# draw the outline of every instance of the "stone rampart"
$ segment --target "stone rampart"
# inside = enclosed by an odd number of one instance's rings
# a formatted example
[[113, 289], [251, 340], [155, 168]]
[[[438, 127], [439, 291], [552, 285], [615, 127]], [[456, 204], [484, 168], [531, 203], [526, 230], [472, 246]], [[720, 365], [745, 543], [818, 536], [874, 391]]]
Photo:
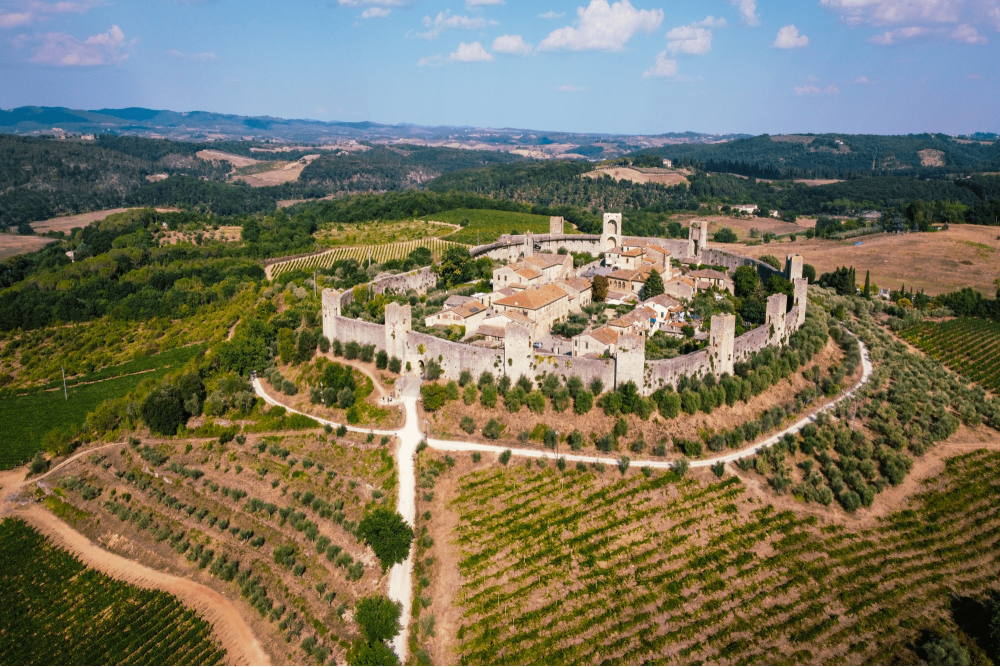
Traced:
[[385, 327], [382, 325], [338, 316], [335, 318], [337, 337], [343, 343], [354, 341], [362, 345], [375, 345], [377, 350], [385, 350]]
[[426, 294], [429, 289], [433, 289], [437, 282], [437, 276], [431, 271], [431, 267], [424, 267], [420, 269], [400, 274], [381, 274], [371, 282], [373, 294], [393, 293], [398, 294], [404, 294], [411, 289], [416, 291], [420, 294]]
[[595, 378], [600, 380], [604, 388], [608, 389], [614, 386], [615, 378], [616, 360], [612, 358], [592, 358], [540, 354], [535, 356], [535, 370], [537, 376], [546, 373], [554, 373], [560, 376], [564, 381], [573, 376], [578, 376], [586, 386]]
[[443, 377], [449, 380], [458, 380], [463, 370], [469, 370], [476, 380], [484, 371], [488, 371], [496, 377], [503, 373], [501, 366], [503, 351], [456, 343], [418, 332], [411, 332], [409, 336], [409, 347], [411, 359], [425, 364], [432, 359], [441, 365]]
[[666, 386], [676, 387], [679, 378], [683, 375], [690, 377], [701, 376], [712, 372], [710, 354], [710, 349], [706, 349], [697, 352], [665, 360], [647, 361], [643, 385], [639, 389], [646, 395]]
[[702, 262], [707, 265], [720, 266], [726, 267], [728, 271], [734, 271], [741, 266], [751, 266], [756, 269], [761, 281], [766, 283], [774, 273], [783, 276], [784, 272], [756, 259], [740, 256], [728, 251], [708, 247], [702, 254]]
[[752, 330], [735, 339], [734, 344], [734, 361], [739, 362], [748, 360], [751, 355], [764, 349], [770, 344], [770, 330], [769, 326], [763, 326]]

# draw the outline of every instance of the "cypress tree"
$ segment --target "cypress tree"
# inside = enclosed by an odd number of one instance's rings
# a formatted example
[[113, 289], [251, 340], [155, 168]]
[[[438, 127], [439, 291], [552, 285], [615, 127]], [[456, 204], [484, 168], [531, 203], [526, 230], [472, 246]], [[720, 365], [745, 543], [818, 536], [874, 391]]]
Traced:
[[865, 299], [870, 298], [870, 270], [866, 271], [866, 276], [863, 295]]
[[654, 269], [653, 269], [643, 288], [643, 293], [644, 299], [648, 299], [660, 295], [664, 293], [664, 286], [661, 275]]

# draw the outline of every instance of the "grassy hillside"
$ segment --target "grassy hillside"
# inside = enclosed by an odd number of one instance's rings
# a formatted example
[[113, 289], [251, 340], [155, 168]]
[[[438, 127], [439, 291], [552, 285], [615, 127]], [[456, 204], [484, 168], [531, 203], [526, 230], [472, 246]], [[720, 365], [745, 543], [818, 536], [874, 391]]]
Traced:
[[[464, 225], [462, 229], [444, 237], [446, 240], [473, 245], [495, 242], [502, 234], [523, 234], [527, 231], [537, 234], [549, 234], [549, 216], [514, 212], [477, 209], [456, 209], [436, 214], [434, 218], [443, 222]], [[566, 233], [575, 233], [568, 223], [565, 227]]]

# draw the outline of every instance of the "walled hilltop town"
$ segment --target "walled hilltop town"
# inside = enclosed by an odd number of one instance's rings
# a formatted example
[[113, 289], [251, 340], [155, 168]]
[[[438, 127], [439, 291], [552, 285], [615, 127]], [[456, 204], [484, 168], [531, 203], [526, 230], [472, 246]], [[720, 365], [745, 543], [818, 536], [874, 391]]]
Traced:
[[[351, 291], [324, 290], [322, 297], [322, 333], [329, 339], [372, 345], [411, 367], [422, 367], [431, 359], [440, 365], [445, 378], [458, 379], [465, 370], [476, 376], [484, 372], [534, 379], [550, 372], [565, 376], [576, 375], [587, 383], [596, 378], [611, 388], [632, 381], [646, 396], [667, 385], [675, 387], [680, 377], [733, 374], [734, 365], [766, 347], [781, 346], [806, 320], [808, 281], [802, 277], [803, 257], [789, 254], [783, 274], [795, 287], [790, 309], [787, 294], [774, 294], [767, 299], [765, 324], [736, 337], [735, 315], [713, 315], [707, 332], [708, 344], [704, 349], [671, 359], [646, 361], [646, 338], [659, 330], [679, 335], [683, 305], [669, 295], [685, 298], [704, 288], [734, 289], [729, 274], [711, 269], [685, 271], [681, 267], [717, 266], [734, 272], [740, 266], [753, 266], [765, 283], [778, 270], [757, 260], [709, 247], [707, 223], [692, 222], [687, 240], [622, 236], [622, 213], [604, 214], [602, 235], [565, 235], [563, 218], [551, 217], [548, 235], [503, 235], [497, 242], [472, 248], [471, 255], [506, 263], [493, 271], [492, 293], [453, 298], [447, 309], [428, 318], [427, 326], [459, 324], [466, 327], [466, 339], [477, 338], [472, 342], [454, 342], [412, 330], [411, 306], [387, 303], [384, 325], [346, 318], [341, 313], [354, 297]], [[605, 275], [609, 285], [607, 303], [636, 303], [635, 310], [602, 326], [574, 337], [566, 351], [545, 349], [539, 341], [549, 335], [552, 326], [591, 303], [594, 276]], [[436, 282], [429, 268], [404, 274], [381, 276], [371, 284], [375, 293], [425, 291]], [[644, 285], [654, 269], [662, 275], [665, 293], [643, 300]], [[574, 271], [571, 252], [603, 253], [605, 259]]]

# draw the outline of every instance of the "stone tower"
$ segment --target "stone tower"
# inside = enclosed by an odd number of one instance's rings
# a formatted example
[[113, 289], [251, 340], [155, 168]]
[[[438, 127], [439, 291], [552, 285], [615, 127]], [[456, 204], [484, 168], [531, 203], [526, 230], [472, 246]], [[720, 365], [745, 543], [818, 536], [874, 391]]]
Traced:
[[714, 368], [717, 376], [727, 373], [731, 375], [734, 373], [735, 356], [734, 352], [735, 340], [735, 315], [719, 315], [712, 317], [711, 322], [709, 345], [715, 363]]
[[601, 250], [606, 251], [620, 245], [622, 238], [622, 229], [623, 215], [620, 213], [605, 213], [603, 216], [603, 223], [601, 241]]
[[564, 218], [559, 216], [550, 216], [550, 227], [549, 232], [550, 236], [562, 236], [564, 233]]
[[643, 389], [645, 364], [645, 339], [642, 335], [622, 334], [618, 337], [615, 368], [615, 384], [616, 388], [630, 381], [635, 383], [641, 393]]
[[708, 222], [704, 221], [692, 221], [689, 227], [688, 254], [688, 258], [697, 260], [699, 264], [702, 263], [703, 253], [707, 249], [708, 241]]
[[534, 239], [530, 230], [525, 232], [525, 237], [523, 249], [523, 254], [525, 258], [533, 257], [534, 249]]
[[787, 255], [786, 257], [785, 278], [792, 282], [803, 277], [803, 260], [802, 255]]
[[331, 342], [337, 338], [337, 333], [336, 318], [340, 316], [341, 312], [341, 292], [333, 289], [324, 289], [322, 292], [322, 317], [323, 335]]
[[512, 323], [507, 326], [504, 342], [504, 361], [503, 372], [515, 381], [523, 374], [530, 379], [534, 376], [531, 366], [533, 359], [529, 330], [525, 327], [516, 323]]
[[796, 327], [797, 329], [804, 325], [806, 319], [808, 288], [808, 280], [800, 277], [793, 281], [794, 285], [794, 306], [798, 308], [797, 317], [797, 322]]
[[408, 354], [408, 343], [412, 322], [411, 305], [402, 306], [394, 301], [386, 305], [385, 314], [385, 350], [390, 358], [395, 357], [405, 362]]
[[787, 295], [778, 293], [773, 295], [768, 298], [766, 306], [766, 321], [765, 326], [773, 327], [772, 343], [777, 344], [784, 344], [786, 332], [785, 327], [785, 318], [787, 310]]

